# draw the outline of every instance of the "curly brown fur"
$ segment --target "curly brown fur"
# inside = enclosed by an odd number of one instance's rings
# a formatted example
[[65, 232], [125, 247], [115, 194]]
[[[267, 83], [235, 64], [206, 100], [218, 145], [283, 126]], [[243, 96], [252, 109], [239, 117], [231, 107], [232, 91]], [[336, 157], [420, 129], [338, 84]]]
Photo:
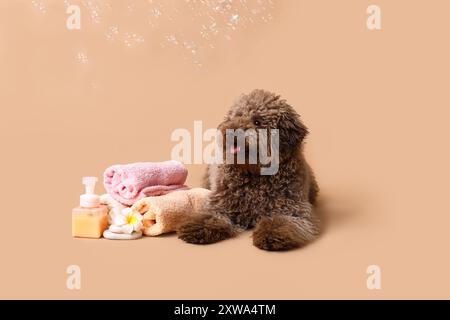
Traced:
[[308, 132], [295, 110], [277, 95], [263, 90], [255, 90], [249, 94], [243, 96], [230, 110], [219, 128], [223, 133], [226, 129], [237, 129], [262, 128], [279, 130], [279, 171], [273, 175], [261, 175], [259, 170], [263, 164], [228, 164], [212, 165], [208, 167], [204, 185], [209, 186], [212, 192], [204, 209], [205, 214], [184, 223], [178, 230], [179, 237], [187, 242], [202, 244], [216, 242], [234, 236], [239, 228], [247, 229], [256, 227], [253, 237], [254, 246], [267, 250], [284, 250], [302, 246], [313, 240], [319, 233], [319, 223], [312, 210], [319, 189], [312, 171], [303, 156], [303, 141]]
[[290, 249], [303, 246], [317, 237], [319, 231], [317, 227], [317, 222], [309, 218], [304, 218], [281, 215], [271, 217], [264, 217], [259, 220], [253, 233], [253, 244], [258, 248], [271, 251], [284, 250]]
[[187, 223], [178, 228], [177, 233], [179, 238], [189, 243], [200, 244], [208, 244], [217, 242], [234, 236], [236, 231], [230, 220], [223, 216], [209, 214], [205, 213], [194, 217]]

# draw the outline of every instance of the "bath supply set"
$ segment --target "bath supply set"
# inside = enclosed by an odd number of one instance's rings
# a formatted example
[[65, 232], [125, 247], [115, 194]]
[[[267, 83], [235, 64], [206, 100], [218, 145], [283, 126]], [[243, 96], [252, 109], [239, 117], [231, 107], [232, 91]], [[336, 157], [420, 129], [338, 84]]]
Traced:
[[177, 226], [187, 218], [198, 213], [204, 204], [210, 191], [202, 188], [189, 188], [184, 184], [187, 177], [187, 169], [180, 162], [171, 160], [163, 162], [145, 162], [110, 166], [104, 173], [104, 187], [108, 193], [99, 196], [94, 193], [97, 177], [86, 177], [82, 180], [86, 189], [85, 194], [80, 196], [80, 206], [74, 209], [72, 213], [72, 236], [82, 238], [104, 238], [114, 240], [133, 240], [144, 236], [156, 236], [161, 234], [175, 231]]

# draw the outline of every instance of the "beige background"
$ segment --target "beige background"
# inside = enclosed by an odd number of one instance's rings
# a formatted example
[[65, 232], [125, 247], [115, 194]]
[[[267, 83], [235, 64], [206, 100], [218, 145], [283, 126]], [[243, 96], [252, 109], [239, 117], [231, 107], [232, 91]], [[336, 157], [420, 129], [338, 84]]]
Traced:
[[[449, 169], [448, 135], [450, 55], [448, 17], [449, 1], [376, 1], [383, 13], [383, 30], [372, 32], [366, 29], [366, 9], [373, 1], [275, 1], [270, 22], [255, 24], [234, 34], [232, 40], [217, 40], [215, 49], [202, 53], [202, 66], [198, 67], [177, 50], [161, 48], [155, 40], [158, 32], [137, 24], [133, 26], [145, 36], [145, 43], [131, 48], [105, 40], [103, 27], [85, 19], [81, 31], [68, 31], [65, 27], [66, 15], [61, 1], [51, 1], [46, 14], [40, 13], [28, 0], [0, 1], [0, 45], [1, 167], [0, 298], [136, 298], [155, 299], [178, 298], [252, 298], [256, 299], [355, 298], [450, 298], [449, 217], [448, 191]], [[316, 172], [322, 191], [318, 210], [325, 222], [323, 237], [304, 249], [281, 253], [269, 253], [253, 248], [249, 232], [235, 239], [208, 246], [195, 246], [184, 243], [172, 235], [129, 242], [71, 239], [70, 216], [82, 190], [80, 179], [86, 175], [100, 176], [106, 167], [115, 163], [164, 160], [170, 158], [170, 133], [177, 128], [192, 128], [194, 120], [203, 120], [205, 127], [214, 127], [237, 95], [255, 88], [266, 88], [282, 94], [299, 112], [311, 131], [307, 145], [307, 156]], [[366, 288], [366, 267], [377, 263], [382, 269], [382, 290], [372, 292]], [[73, 292], [66, 288], [66, 266], [76, 264], [82, 268], [82, 290]], [[189, 185], [198, 186], [204, 165], [189, 165]], [[90, 62], [81, 65], [75, 57], [80, 50], [87, 53]], [[188, 17], [179, 24], [190, 29]], [[123, 19], [120, 14], [109, 19]]]

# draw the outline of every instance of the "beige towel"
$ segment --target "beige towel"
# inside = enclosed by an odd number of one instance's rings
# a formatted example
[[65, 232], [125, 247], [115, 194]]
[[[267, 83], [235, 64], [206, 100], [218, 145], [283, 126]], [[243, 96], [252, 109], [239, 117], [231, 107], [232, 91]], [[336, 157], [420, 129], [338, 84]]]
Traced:
[[175, 231], [178, 225], [186, 220], [186, 218], [199, 213], [207, 198], [211, 191], [203, 188], [192, 188], [194, 189], [174, 191], [168, 194], [160, 196], [148, 197], [140, 200], [133, 205], [131, 209], [144, 215], [143, 220], [144, 228], [143, 233], [148, 236], [154, 236]]

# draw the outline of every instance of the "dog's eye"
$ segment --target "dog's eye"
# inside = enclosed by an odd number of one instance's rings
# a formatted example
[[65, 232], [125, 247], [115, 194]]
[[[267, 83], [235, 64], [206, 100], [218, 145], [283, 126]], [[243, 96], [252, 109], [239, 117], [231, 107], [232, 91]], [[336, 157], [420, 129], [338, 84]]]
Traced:
[[260, 121], [256, 120], [254, 121], [254, 125], [259, 126], [261, 124]]

